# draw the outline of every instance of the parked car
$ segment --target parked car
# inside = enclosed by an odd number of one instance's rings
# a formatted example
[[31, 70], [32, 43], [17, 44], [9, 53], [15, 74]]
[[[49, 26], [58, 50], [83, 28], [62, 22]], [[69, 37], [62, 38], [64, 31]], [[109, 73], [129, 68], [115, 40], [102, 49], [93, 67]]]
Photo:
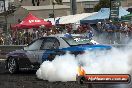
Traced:
[[50, 36], [40, 38], [33, 41], [28, 45], [21, 50], [17, 50], [9, 53], [8, 52], [7, 57], [5, 65], [6, 69], [12, 74], [18, 72], [20, 70], [24, 70], [24, 69], [28, 70], [31, 69], [35, 69], [37, 70], [41, 64], [45, 61], [49, 60], [50, 61], [54, 60], [55, 56], [58, 55], [63, 55], [68, 51], [72, 54], [76, 55], [75, 56], [79, 54], [83, 54], [85, 50], [107, 50], [111, 49], [111, 46], [96, 44], [98, 43], [93, 40], [90, 40], [86, 37], [78, 35], [73, 35], [67, 36], [60, 34], [56, 35]]

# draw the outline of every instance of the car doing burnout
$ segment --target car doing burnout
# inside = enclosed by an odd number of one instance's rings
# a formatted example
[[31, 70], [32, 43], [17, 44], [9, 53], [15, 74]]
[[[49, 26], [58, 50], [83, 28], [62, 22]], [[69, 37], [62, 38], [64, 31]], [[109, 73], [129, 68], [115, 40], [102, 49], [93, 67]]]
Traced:
[[86, 37], [78, 35], [67, 36], [63, 35], [52, 35], [54, 36], [49, 36], [40, 38], [33, 41], [28, 45], [21, 50], [19, 50], [13, 51], [7, 54], [6, 64], [5, 65], [7, 70], [12, 74], [18, 72], [20, 70], [24, 69], [26, 70], [33, 69], [37, 70], [42, 62], [50, 60], [49, 61], [55, 60], [54, 59], [57, 54], [58, 55], [63, 55], [68, 51], [72, 54], [76, 55], [75, 56], [79, 54], [83, 54], [85, 50], [110, 50], [111, 48], [111, 46], [97, 44], [93, 44], [97, 42], [93, 41], [95, 42], [91, 42], [94, 40], [91, 40]]

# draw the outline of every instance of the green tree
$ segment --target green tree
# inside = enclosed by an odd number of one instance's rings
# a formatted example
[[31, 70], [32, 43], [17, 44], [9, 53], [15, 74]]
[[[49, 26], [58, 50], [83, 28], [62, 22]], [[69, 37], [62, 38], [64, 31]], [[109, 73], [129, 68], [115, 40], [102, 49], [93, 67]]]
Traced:
[[98, 11], [102, 8], [109, 8], [110, 6], [110, 0], [100, 0], [98, 4], [96, 6], [95, 4], [94, 11]]
[[63, 5], [62, 0], [55, 0], [57, 4], [62, 5], [62, 3]]
[[37, 5], [38, 7], [40, 4], [40, 0], [32, 0], [32, 5], [35, 6]]

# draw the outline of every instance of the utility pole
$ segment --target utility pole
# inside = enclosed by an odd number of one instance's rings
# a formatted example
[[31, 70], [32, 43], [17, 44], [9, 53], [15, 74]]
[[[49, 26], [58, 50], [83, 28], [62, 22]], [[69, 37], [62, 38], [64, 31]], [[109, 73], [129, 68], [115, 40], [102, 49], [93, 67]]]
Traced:
[[8, 44], [8, 37], [7, 39], [8, 34], [7, 21], [7, 14], [6, 9], [5, 0], [3, 0], [4, 6], [4, 13], [5, 23], [6, 35], [6, 44]]
[[1, 1], [3, 2], [3, 7], [4, 11], [2, 12], [4, 15], [6, 27], [6, 33], [7, 31], [7, 16], [6, 9], [5, 0], [0, 0]]
[[76, 0], [70, 0], [71, 13], [71, 15], [75, 15], [77, 13], [77, 9]]
[[54, 0], [52, 1], [53, 9], [53, 14], [52, 12], [54, 19], [54, 23], [55, 21], [55, 4]]

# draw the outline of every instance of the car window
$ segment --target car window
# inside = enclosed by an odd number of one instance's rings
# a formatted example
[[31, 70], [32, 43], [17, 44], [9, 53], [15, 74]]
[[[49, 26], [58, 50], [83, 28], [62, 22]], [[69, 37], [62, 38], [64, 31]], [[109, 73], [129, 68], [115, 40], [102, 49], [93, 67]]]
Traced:
[[89, 45], [93, 45], [93, 44], [90, 39], [88, 39], [87, 37], [77, 36], [73, 37], [75, 36], [69, 38], [67, 37], [62, 37], [62, 39], [68, 43], [68, 44], [72, 46], [77, 45], [85, 45], [83, 44]]
[[40, 39], [33, 42], [33, 43], [28, 46], [28, 50], [39, 50], [43, 41], [44, 40]]
[[46, 39], [43, 43], [41, 47], [41, 49], [58, 49], [60, 44], [58, 40], [59, 39], [53, 38], [46, 38]]

